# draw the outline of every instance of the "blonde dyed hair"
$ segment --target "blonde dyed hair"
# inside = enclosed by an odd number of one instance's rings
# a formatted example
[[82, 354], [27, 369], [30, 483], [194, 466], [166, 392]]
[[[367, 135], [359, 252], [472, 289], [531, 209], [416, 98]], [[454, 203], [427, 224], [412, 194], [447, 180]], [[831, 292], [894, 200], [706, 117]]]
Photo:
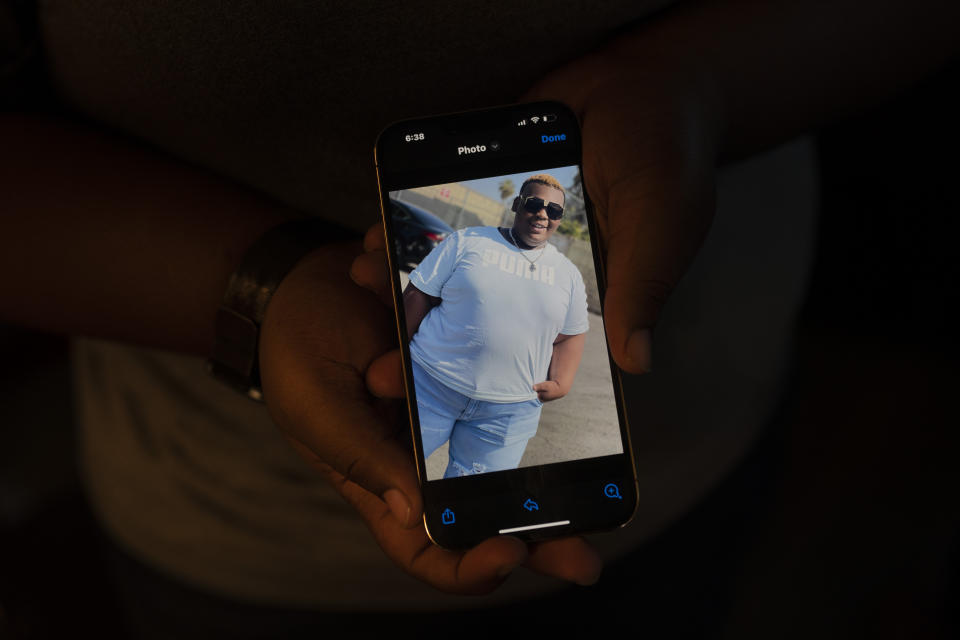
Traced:
[[526, 179], [522, 184], [519, 193], [522, 194], [528, 184], [533, 183], [541, 184], [559, 190], [565, 196], [565, 190], [556, 178], [548, 174], [536, 174]]

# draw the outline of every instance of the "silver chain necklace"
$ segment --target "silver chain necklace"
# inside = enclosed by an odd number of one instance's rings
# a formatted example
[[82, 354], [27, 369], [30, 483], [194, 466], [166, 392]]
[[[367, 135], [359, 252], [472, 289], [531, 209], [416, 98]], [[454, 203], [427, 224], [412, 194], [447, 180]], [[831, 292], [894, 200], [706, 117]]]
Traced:
[[521, 254], [530, 264], [529, 270], [532, 272], [536, 270], [536, 262], [542, 257], [546, 247], [546, 242], [538, 255], [535, 259], [530, 259], [519, 245], [518, 241], [515, 237], [511, 226], [508, 230], [512, 243], [517, 247]]

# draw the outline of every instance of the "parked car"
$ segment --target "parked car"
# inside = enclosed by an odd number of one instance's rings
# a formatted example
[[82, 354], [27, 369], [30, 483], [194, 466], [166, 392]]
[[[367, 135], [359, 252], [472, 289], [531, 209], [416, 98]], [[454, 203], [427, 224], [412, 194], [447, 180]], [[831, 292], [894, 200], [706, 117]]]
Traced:
[[419, 264], [427, 254], [443, 240], [446, 236], [455, 231], [452, 227], [435, 215], [421, 208], [406, 202], [391, 200], [390, 204], [396, 247], [396, 253], [401, 269]]

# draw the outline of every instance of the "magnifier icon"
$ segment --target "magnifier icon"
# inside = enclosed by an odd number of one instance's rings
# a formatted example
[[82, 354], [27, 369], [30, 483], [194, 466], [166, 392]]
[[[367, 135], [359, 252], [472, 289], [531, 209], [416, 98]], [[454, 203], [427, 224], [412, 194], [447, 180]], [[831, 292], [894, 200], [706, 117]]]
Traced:
[[609, 498], [613, 498], [622, 499], [619, 489], [618, 485], [614, 483], [608, 483], [604, 488], [604, 494]]

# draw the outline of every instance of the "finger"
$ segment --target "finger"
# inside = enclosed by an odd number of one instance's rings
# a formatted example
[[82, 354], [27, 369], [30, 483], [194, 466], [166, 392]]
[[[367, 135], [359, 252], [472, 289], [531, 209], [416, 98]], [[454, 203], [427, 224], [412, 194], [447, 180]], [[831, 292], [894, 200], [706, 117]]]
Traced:
[[364, 250], [368, 252], [378, 250], [385, 250], [386, 246], [386, 241], [384, 227], [382, 223], [376, 223], [367, 230], [364, 237], [363, 244]]
[[399, 348], [381, 356], [372, 362], [366, 372], [366, 383], [368, 388], [373, 395], [383, 398], [405, 398], [404, 376]]
[[357, 284], [375, 293], [386, 305], [393, 306], [393, 298], [389, 268], [385, 251], [381, 250], [375, 250], [359, 255], [353, 260], [350, 270], [350, 277]]
[[335, 485], [341, 494], [359, 513], [386, 554], [410, 574], [441, 590], [463, 594], [481, 594], [490, 592], [527, 559], [527, 548], [519, 539], [503, 536], [489, 539], [465, 552], [450, 551], [433, 545], [427, 536], [422, 524], [415, 528], [403, 528], [383, 501], [351, 482], [341, 482]]
[[[318, 463], [326, 464], [341, 475], [387, 501], [399, 521], [408, 526], [414, 526], [422, 515], [422, 499], [413, 458], [409, 450], [400, 443], [409, 440], [409, 424], [404, 421], [387, 424], [383, 421], [382, 408], [364, 398], [359, 398], [353, 384], [343, 385], [328, 377], [325, 381], [298, 388], [292, 380], [287, 381], [298, 397], [304, 398], [299, 405], [272, 409], [271, 413], [287, 434], [301, 443], [310, 451], [310, 457]], [[317, 422], [336, 414], [338, 423], [349, 425], [349, 429], [325, 429], [316, 427]], [[353, 375], [340, 370], [338, 376]]]
[[599, 554], [591, 545], [581, 538], [571, 537], [531, 545], [530, 554], [525, 564], [527, 568], [542, 574], [558, 578], [584, 586], [596, 583], [602, 571], [603, 563]]
[[[306, 444], [294, 437], [286, 434], [287, 439], [293, 448], [343, 496], [348, 497], [344, 492], [350, 487], [362, 492], [379, 503], [379, 517], [385, 517], [388, 513], [398, 528], [403, 529], [422, 527], [421, 520], [422, 513], [414, 513], [403, 496], [397, 496], [399, 492], [395, 489], [388, 489], [382, 499], [367, 491], [358, 484], [348, 480], [344, 475], [332, 467], [329, 463], [322, 459]], [[374, 507], [372, 502], [367, 508]], [[350, 499], [351, 505], [355, 501]]]

